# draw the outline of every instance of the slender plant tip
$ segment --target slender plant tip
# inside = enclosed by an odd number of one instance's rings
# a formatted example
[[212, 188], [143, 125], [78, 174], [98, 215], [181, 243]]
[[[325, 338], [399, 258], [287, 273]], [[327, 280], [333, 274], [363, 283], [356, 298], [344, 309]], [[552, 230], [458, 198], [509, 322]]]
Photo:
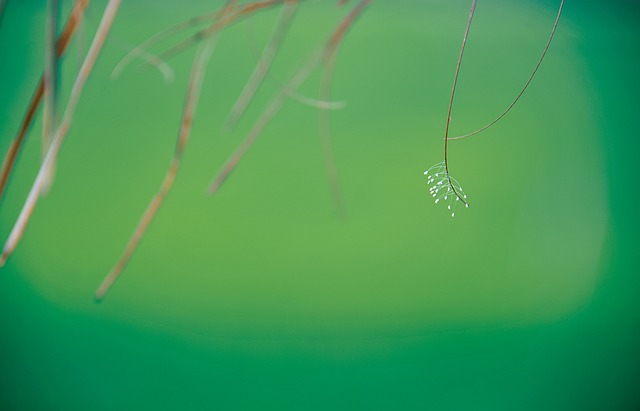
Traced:
[[448, 137], [448, 140], [455, 140], [462, 139], [481, 133], [489, 128], [506, 116], [521, 98], [533, 79], [541, 65], [548, 51], [555, 34], [562, 12], [564, 4], [564, 0], [561, 0], [558, 10], [550, 35], [544, 48], [542, 54], [525, 84], [510, 105], [497, 117], [489, 123], [479, 129], [467, 134], [454, 137]]
[[463, 37], [458, 59], [456, 66], [452, 88], [447, 113], [444, 140], [444, 158], [442, 162], [433, 166], [424, 173], [427, 177], [427, 184], [435, 184], [430, 189], [430, 193], [435, 200], [436, 204], [442, 201], [449, 201], [448, 210], [453, 210], [451, 216], [455, 218], [455, 210], [456, 204], [461, 201], [468, 208], [467, 198], [462, 189], [459, 182], [449, 174], [448, 151], [449, 129], [451, 120], [451, 116], [457, 83], [467, 40], [475, 11], [477, 0], [473, 0]]
[[117, 278], [117, 274], [114, 275], [113, 270], [103, 281], [100, 285], [94, 296], [94, 301], [97, 303], [101, 303]]

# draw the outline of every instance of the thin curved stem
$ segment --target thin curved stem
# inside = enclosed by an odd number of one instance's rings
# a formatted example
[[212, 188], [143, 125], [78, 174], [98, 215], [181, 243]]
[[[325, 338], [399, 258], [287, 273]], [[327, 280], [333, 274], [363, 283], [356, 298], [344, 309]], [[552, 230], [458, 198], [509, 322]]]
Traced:
[[186, 145], [190, 136], [196, 109], [206, 68], [217, 42], [217, 35], [224, 26], [223, 19], [236, 4], [238, 0], [229, 0], [225, 6], [219, 13], [219, 17], [209, 30], [214, 34], [208, 37], [207, 41], [200, 44], [194, 58], [187, 90], [177, 144], [171, 163], [159, 190], [153, 198], [144, 213], [119, 260], [100, 285], [95, 295], [96, 302], [102, 301], [130, 260], [153, 219], [172, 188], [178, 173]]
[[238, 148], [227, 161], [223, 167], [214, 178], [210, 186], [208, 191], [210, 195], [216, 193], [224, 183], [242, 158], [251, 147], [263, 130], [279, 111], [288, 99], [289, 92], [295, 92], [309, 76], [318, 65], [328, 54], [335, 46], [361, 13], [372, 0], [361, 0], [358, 4], [342, 21], [335, 30], [323, 49], [319, 52], [316, 52], [298, 72], [294, 75], [292, 79], [287, 85], [276, 97], [267, 108]]
[[449, 137], [448, 140], [456, 140], [466, 138], [478, 134], [492, 126], [500, 120], [513, 108], [524, 93], [536, 74], [549, 48], [554, 36], [563, 10], [564, 0], [561, 0], [555, 21], [552, 28], [550, 35], [541, 56], [529, 77], [524, 86], [510, 105], [499, 116], [489, 123], [476, 131], [464, 135], [453, 137]]
[[[463, 40], [458, 59], [455, 72], [447, 115], [444, 140], [444, 160], [445, 170], [449, 183], [453, 190], [454, 194], [459, 198], [461, 197], [457, 192], [451, 181], [451, 177], [449, 176], [448, 153], [449, 128], [451, 119], [451, 115], [455, 94], [459, 73], [464, 52], [468, 36], [475, 11], [477, 0], [473, 0], [471, 7], [467, 24], [464, 33]], [[462, 201], [466, 203], [463, 198]]]

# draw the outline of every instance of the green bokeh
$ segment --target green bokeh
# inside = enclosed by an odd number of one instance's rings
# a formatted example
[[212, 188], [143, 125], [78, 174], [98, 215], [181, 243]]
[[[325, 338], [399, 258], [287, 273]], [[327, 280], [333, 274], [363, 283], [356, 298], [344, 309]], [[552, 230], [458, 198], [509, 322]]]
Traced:
[[[0, 274], [0, 310], [3, 320], [0, 344], [0, 403], [3, 409], [302, 409], [568, 410], [637, 409], [639, 294], [636, 231], [637, 124], [638, 8], [631, 2], [569, 2], [547, 59], [515, 111], [487, 132], [450, 145], [451, 173], [462, 182], [472, 207], [451, 218], [444, 205], [433, 205], [422, 171], [441, 160], [443, 127], [453, 74], [469, 2], [409, 1], [375, 2], [347, 36], [337, 60], [332, 98], [348, 104], [331, 114], [334, 148], [348, 215], [344, 221], [335, 217], [323, 162], [316, 109], [292, 101], [278, 114], [217, 196], [204, 195], [212, 177], [248, 131], [278, 88], [268, 80], [234, 133], [223, 132], [224, 119], [255, 65], [257, 48], [266, 42], [279, 15], [275, 9], [223, 32], [209, 67], [191, 139], [175, 186], [124, 274], [102, 305], [92, 302], [94, 290], [119, 256], [146, 205], [160, 185], [174, 148], [193, 49], [170, 60], [176, 79], [167, 84], [157, 72], [134, 64], [115, 81], [108, 76], [127, 51], [160, 29], [211, 9], [204, 0], [179, 7], [168, 1], [125, 2], [86, 89], [60, 157], [53, 189], [39, 204], [22, 242]], [[460, 135], [486, 124], [512, 100], [537, 61], [555, 16], [555, 1], [480, 1], [462, 67], [451, 132]], [[10, 2], [0, 28], [0, 149], [5, 152], [22, 116], [41, 69], [44, 1]], [[303, 2], [272, 71], [272, 79], [283, 82], [321, 44], [346, 11], [329, 2]], [[0, 210], [0, 235], [5, 239], [38, 169], [40, 119], [36, 120]], [[83, 52], [82, 42], [74, 42], [64, 61], [63, 94], [67, 94]], [[104, 2], [94, 2], [88, 12], [84, 45], [97, 25]], [[320, 80], [318, 72], [300, 89], [303, 95], [317, 96]]]

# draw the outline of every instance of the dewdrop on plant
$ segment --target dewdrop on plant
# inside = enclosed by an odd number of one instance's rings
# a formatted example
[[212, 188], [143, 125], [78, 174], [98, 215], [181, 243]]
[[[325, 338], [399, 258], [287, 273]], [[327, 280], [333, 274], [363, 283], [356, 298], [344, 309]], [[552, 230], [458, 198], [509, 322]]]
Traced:
[[441, 201], [448, 202], [447, 209], [451, 212], [451, 216], [455, 217], [456, 204], [460, 201], [468, 208], [467, 196], [464, 192], [458, 180], [450, 176], [446, 169], [445, 163], [441, 162], [431, 167], [423, 174], [427, 176], [427, 181], [430, 193], [436, 205]]

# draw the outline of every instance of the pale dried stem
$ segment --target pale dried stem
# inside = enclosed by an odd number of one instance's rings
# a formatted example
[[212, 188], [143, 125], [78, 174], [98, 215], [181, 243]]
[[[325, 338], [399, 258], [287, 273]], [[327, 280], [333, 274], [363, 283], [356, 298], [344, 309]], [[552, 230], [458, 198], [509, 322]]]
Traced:
[[220, 18], [212, 27], [213, 35], [208, 38], [206, 42], [201, 43], [195, 55], [189, 80], [177, 144], [170, 166], [161, 185], [160, 189], [150, 202], [120, 258], [112, 270], [103, 280], [95, 294], [95, 300], [98, 302], [102, 301], [129, 262], [157, 212], [169, 193], [175, 181], [179, 169], [183, 154], [191, 132], [193, 120], [198, 101], [202, 83], [208, 62], [213, 52], [217, 39], [217, 34], [224, 26], [222, 20], [225, 16], [236, 4], [237, 0], [230, 0], [225, 7], [219, 12]]
[[[296, 91], [287, 88], [285, 84], [270, 73], [269, 71], [265, 76], [265, 80], [269, 81], [280, 91], [285, 93], [291, 99], [308, 106], [319, 109], [336, 110], [342, 109], [347, 105], [342, 101], [323, 101], [307, 96], [303, 95]], [[258, 59], [260, 59], [260, 54], [255, 39], [255, 35], [250, 24], [250, 32], [251, 36], [250, 47], [254, 52]]]
[[[327, 172], [334, 209], [338, 218], [345, 218], [346, 211], [337, 168], [334, 157], [334, 151], [332, 145], [330, 120], [329, 111], [322, 108], [319, 112], [320, 133], [323, 150], [325, 165]], [[329, 102], [335, 66], [336, 55], [338, 48], [344, 39], [348, 25], [344, 29], [336, 31], [330, 41], [326, 53], [323, 70], [323, 75], [320, 92], [320, 100]], [[370, 2], [362, 0], [356, 7], [355, 12], [359, 14]], [[339, 6], [346, 4], [346, 1], [340, 1]]]
[[109, 0], [87, 55], [73, 85], [69, 100], [60, 124], [53, 138], [48, 152], [42, 164], [24, 205], [4, 247], [0, 261], [0, 266], [4, 265], [5, 261], [15, 248], [21, 237], [43, 189], [46, 183], [46, 178], [55, 162], [60, 148], [71, 125], [74, 113], [84, 86], [100, 53], [121, 2], [121, 0]]
[[[54, 134], [57, 127], [58, 115], [57, 101], [58, 99], [58, 57], [55, 49], [56, 43], [59, 8], [59, 0], [48, 0], [47, 7], [47, 19], [45, 39], [45, 59], [44, 82], [44, 103], [43, 118], [42, 141], [42, 159], [44, 159], [49, 149]], [[51, 165], [50, 172], [46, 177], [41, 195], [45, 195], [51, 186], [55, 165]]]
[[235, 103], [227, 120], [226, 126], [229, 131], [234, 128], [245, 112], [253, 97], [269, 72], [274, 59], [286, 34], [297, 9], [298, 4], [298, 0], [286, 0], [283, 11], [274, 33], [271, 39], [265, 48], [249, 80]]
[[[335, 161], [331, 135], [330, 112], [325, 109], [319, 109], [319, 128], [325, 165], [331, 193], [334, 209], [338, 218], [343, 219], [347, 216], [337, 168]], [[320, 99], [326, 101], [330, 99], [331, 88], [335, 64], [335, 48], [327, 57], [324, 65], [323, 76], [321, 84]]]
[[309, 76], [318, 65], [335, 47], [355, 20], [372, 0], [362, 0], [343, 20], [336, 29], [323, 49], [313, 55], [302, 69], [298, 71], [287, 85], [275, 98], [263, 113], [237, 150], [231, 156], [220, 171], [214, 178], [208, 190], [209, 194], [215, 194], [223, 184], [242, 158], [247, 152], [264, 129], [279, 111], [288, 99], [288, 94], [296, 91]]
[[111, 78], [117, 78], [135, 58], [142, 57], [148, 63], [153, 65], [162, 60], [146, 50], [175, 34], [199, 24], [208, 23], [220, 14], [218, 10], [217, 12], [208, 13], [204, 15], [195, 17], [161, 31], [148, 39], [134, 48], [122, 58], [111, 73]]
[[[243, 18], [253, 14], [258, 11], [281, 3], [288, 0], [270, 0], [268, 1], [249, 3], [221, 17], [219, 22], [223, 27], [231, 25]], [[161, 60], [165, 60], [175, 55], [204, 40], [215, 32], [209, 27], [198, 32], [162, 53], [158, 56]]]
[[[219, 19], [221, 9], [213, 12], [191, 18], [159, 32], [132, 49], [116, 66], [112, 72], [111, 77], [116, 79], [132, 61], [137, 57], [142, 57], [148, 63], [154, 67], [157, 63], [166, 61], [167, 57], [185, 49], [192, 45], [204, 40], [207, 36], [211, 34], [211, 26], [198, 32], [159, 56], [148, 51], [148, 49], [154, 46], [176, 34], [204, 23], [209, 23], [213, 20]], [[229, 20], [224, 24], [229, 24], [233, 22], [238, 18], [272, 6], [287, 0], [267, 0], [250, 3], [243, 6], [239, 6], [234, 10], [230, 10], [225, 17]]]
[[[12, 142], [6, 155], [0, 173], [0, 201], [1, 201], [18, 154], [26, 136], [28, 130], [32, 122], [38, 107], [41, 103], [44, 92], [44, 80], [42, 75], [34, 92], [18, 132], [16, 136]], [[60, 58], [65, 52], [67, 47], [81, 20], [83, 12], [89, 2], [88, 0], [77, 0], [69, 18], [63, 30], [56, 43], [56, 53]]]
[[[280, 110], [289, 97], [287, 91], [281, 91], [263, 113], [237, 150], [232, 155], [221, 170], [213, 180], [208, 190], [209, 194], [214, 194], [222, 185], [244, 155], [247, 152], [264, 129]], [[295, 90], [306, 80], [313, 70], [320, 62], [322, 54], [317, 52], [308, 62], [293, 78], [286, 87], [290, 90]]]

